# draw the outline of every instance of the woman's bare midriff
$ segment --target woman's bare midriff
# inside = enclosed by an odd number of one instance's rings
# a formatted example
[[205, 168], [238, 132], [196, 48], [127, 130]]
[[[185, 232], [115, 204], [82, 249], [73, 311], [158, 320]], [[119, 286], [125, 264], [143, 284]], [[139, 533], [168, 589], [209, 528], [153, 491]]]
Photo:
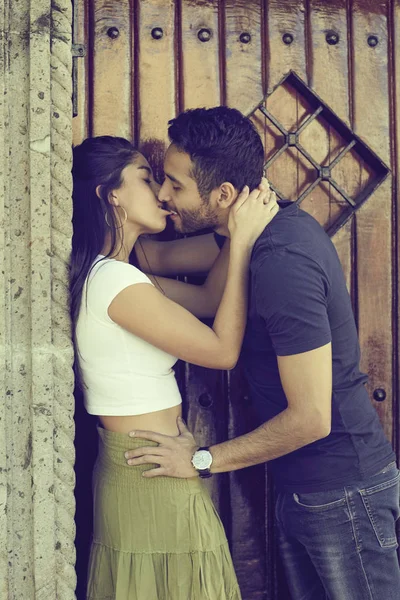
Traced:
[[105, 429], [115, 432], [128, 434], [131, 430], [141, 430], [157, 432], [163, 434], [172, 436], [179, 435], [177, 424], [177, 417], [181, 415], [181, 404], [167, 409], [140, 415], [116, 416], [106, 416], [102, 415], [98, 417]]

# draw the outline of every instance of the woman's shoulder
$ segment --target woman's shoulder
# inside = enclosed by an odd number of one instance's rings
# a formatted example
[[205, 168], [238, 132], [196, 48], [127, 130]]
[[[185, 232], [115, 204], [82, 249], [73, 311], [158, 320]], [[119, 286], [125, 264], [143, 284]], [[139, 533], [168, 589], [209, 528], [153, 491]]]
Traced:
[[108, 307], [116, 296], [124, 289], [132, 285], [143, 283], [153, 285], [150, 279], [141, 271], [136, 267], [128, 263], [104, 257], [100, 255], [96, 259], [93, 264], [91, 271], [87, 280], [87, 304], [95, 315], [102, 320], [111, 321], [108, 315]]
[[112, 280], [132, 280], [132, 283], [144, 282], [152, 284], [152, 283], [148, 276], [135, 266], [129, 263], [106, 257], [99, 255], [94, 262], [89, 277], [90, 282], [95, 280], [99, 282], [101, 280], [104, 282]]

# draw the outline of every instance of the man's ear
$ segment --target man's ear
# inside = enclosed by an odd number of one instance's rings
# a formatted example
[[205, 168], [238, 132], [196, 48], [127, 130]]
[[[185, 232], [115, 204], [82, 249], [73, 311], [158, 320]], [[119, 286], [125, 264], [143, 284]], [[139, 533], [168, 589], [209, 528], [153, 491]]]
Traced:
[[231, 207], [237, 199], [238, 193], [234, 186], [229, 182], [225, 182], [220, 185], [217, 191], [217, 196], [216, 201], [218, 206], [223, 209], [226, 209]]

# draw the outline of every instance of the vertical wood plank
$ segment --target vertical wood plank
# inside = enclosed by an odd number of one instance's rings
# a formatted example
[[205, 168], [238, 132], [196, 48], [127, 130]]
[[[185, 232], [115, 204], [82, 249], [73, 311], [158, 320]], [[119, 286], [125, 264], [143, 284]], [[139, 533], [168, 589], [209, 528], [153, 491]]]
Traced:
[[[298, 95], [296, 91], [288, 85], [276, 87], [287, 73], [292, 70], [302, 79], [307, 82], [306, 55], [307, 42], [306, 35], [305, 2], [301, 0], [293, 0], [283, 3], [278, 0], [271, 0], [267, 4], [266, 35], [268, 60], [266, 67], [267, 72], [266, 77], [268, 92], [273, 92], [267, 100], [266, 106], [288, 131], [296, 130], [301, 122], [308, 113], [307, 106]], [[294, 149], [288, 149], [267, 169], [267, 177], [276, 185], [281, 184], [282, 192], [287, 199], [296, 200], [302, 187], [311, 176], [305, 163], [300, 161], [298, 151]], [[283, 144], [283, 139], [273, 126], [264, 124], [266, 156], [274, 148]], [[288, 41], [287, 36], [292, 40], [290, 44], [283, 41]]]
[[[181, 90], [181, 105], [184, 110], [197, 107], [208, 107], [219, 105], [221, 100], [221, 91], [219, 70], [220, 56], [218, 0], [210, 2], [192, 2], [188, 0], [182, 0], [181, 16], [182, 56], [182, 72], [183, 78]], [[199, 40], [199, 35], [204, 41]]]
[[[253, 468], [229, 473], [230, 502], [229, 513], [230, 520], [229, 527], [232, 554], [239, 583], [244, 599], [261, 600], [265, 598], [266, 587], [265, 518], [265, 492], [263, 484], [264, 480], [264, 465]], [[251, 113], [264, 97], [263, 80], [263, 54], [262, 47], [263, 7], [260, 0], [255, 0], [248, 2], [227, 0], [224, 5], [225, 58], [225, 88], [227, 105], [238, 109], [245, 114]], [[229, 438], [237, 437], [257, 427], [250, 417], [249, 410], [249, 402], [243, 377], [239, 367], [225, 375], [226, 381], [226, 392], [229, 409], [228, 430]], [[254, 488], [258, 490], [257, 494], [251, 493]], [[249, 571], [253, 574], [250, 578]]]
[[[266, 1], [265, 37], [267, 49], [267, 55], [265, 80], [268, 92], [272, 92], [287, 73], [292, 70], [304, 81], [307, 82], [307, 70], [306, 59], [307, 51], [305, 5], [304, 0], [291, 0], [284, 2], [277, 0]], [[289, 597], [275, 541], [274, 512], [274, 502], [271, 481], [267, 472], [265, 506], [265, 521], [266, 535], [265, 542], [266, 564], [266, 596], [274, 600]], [[286, 86], [281, 86], [267, 99], [267, 107], [289, 131], [297, 128], [307, 113], [307, 108], [295, 91]], [[301, 169], [297, 151], [293, 152], [286, 152], [267, 170], [267, 177], [273, 182], [285, 182], [289, 193], [297, 193], [302, 181], [307, 175]], [[266, 157], [272, 149], [280, 146], [283, 142], [282, 136], [273, 128], [264, 124]], [[283, 38], [289, 35], [293, 41], [289, 44], [285, 44]]]
[[[230, 493], [230, 534], [232, 555], [242, 595], [244, 600], [264, 600], [267, 586], [267, 560], [265, 544], [266, 535], [265, 524], [265, 465], [258, 465], [254, 467], [233, 472], [229, 474]], [[247, 387], [241, 370], [238, 366], [236, 369], [226, 374], [227, 386], [227, 399], [229, 406], [228, 435], [230, 439], [245, 434], [259, 426], [259, 422], [252, 416]], [[251, 572], [253, 577], [248, 577]]]
[[236, 108], [245, 114], [249, 114], [263, 99], [264, 95], [263, 79], [264, 75], [262, 67], [263, 58], [262, 51], [262, 26], [264, 15], [261, 0], [244, 1], [226, 0], [225, 5], [225, 37], [226, 57], [225, 70], [226, 92], [226, 104], [231, 107]]
[[132, 57], [134, 50], [131, 35], [131, 23], [135, 22], [136, 14], [131, 15], [130, 0], [122, 0], [112, 3], [107, 0], [94, 0], [90, 14], [91, 21], [90, 26], [94, 34], [92, 38], [89, 50], [91, 54], [91, 131], [91, 135], [117, 135], [132, 139], [132, 103], [131, 74], [133, 67]]
[[[391, 182], [390, 176], [360, 209], [356, 216], [357, 248], [357, 273], [358, 295], [359, 333], [362, 352], [362, 367], [369, 375], [368, 388], [372, 399], [374, 389], [383, 388], [386, 392], [386, 401], [377, 403], [373, 400], [388, 437], [392, 438], [392, 349], [392, 290], [391, 271], [392, 267]], [[353, 48], [354, 66], [353, 70], [354, 124], [356, 133], [366, 141], [388, 165], [390, 159], [390, 136], [388, 78], [388, 43], [387, 26], [388, 2], [380, 0], [372, 5], [361, 0], [353, 0], [352, 13]], [[370, 47], [368, 40], [369, 35], [377, 35], [378, 45]]]
[[[212, 107], [220, 104], [220, 79], [219, 4], [217, 0], [210, 2], [193, 2], [189, 0], [179, 0], [176, 5], [179, 10], [177, 23], [181, 26], [180, 38], [182, 47], [176, 46], [177, 50], [181, 51], [180, 62], [181, 71], [179, 81], [179, 104], [182, 110], [199, 107]], [[191, 365], [185, 365], [183, 387], [189, 426], [198, 441], [207, 445], [227, 439], [227, 407], [224, 392], [223, 373], [205, 369]], [[223, 475], [207, 480], [206, 484], [220, 513], [226, 525], [226, 518], [229, 514], [229, 491], [226, 485], [227, 476]], [[226, 511], [222, 510], [224, 506], [228, 507]], [[206, 41], [199, 40], [199, 32], [201, 38]]]
[[88, 87], [89, 83], [88, 78], [89, 52], [88, 21], [88, 5], [82, 0], [74, 0], [74, 43], [84, 44], [86, 48], [86, 53], [85, 57], [72, 59], [76, 63], [74, 67], [76, 75], [77, 95], [77, 110], [78, 114], [72, 119], [73, 144], [77, 145], [83, 141], [88, 135], [89, 118]]
[[[312, 51], [312, 88], [349, 127], [350, 125], [350, 105], [348, 79], [349, 75], [348, 65], [349, 61], [348, 43], [347, 4], [346, 0], [334, 0], [327, 4], [323, 3], [319, 0], [310, 0], [309, 7], [310, 36]], [[351, 224], [348, 224], [335, 235], [333, 240], [337, 249], [345, 275], [348, 288], [351, 293], [351, 267], [352, 263], [351, 254], [352, 250], [351, 239], [352, 231]], [[337, 218], [336, 209], [342, 210], [346, 202], [341, 201], [340, 197], [330, 185], [326, 186], [319, 185], [312, 194], [312, 200], [325, 207], [328, 212], [326, 216], [327, 224], [332, 222]], [[327, 134], [324, 140], [320, 137], [317, 144], [322, 152], [330, 159], [326, 162], [332, 162], [337, 151], [341, 148], [341, 144], [329, 126], [325, 130]], [[354, 160], [345, 168], [348, 163], [341, 161], [334, 173], [334, 177], [341, 185], [344, 176], [350, 171], [357, 168]], [[335, 44], [329, 43], [336, 34], [339, 41]], [[306, 204], [301, 207], [307, 210]], [[348, 186], [343, 186], [348, 192]]]
[[141, 0], [139, 13], [136, 22], [139, 42], [138, 71], [137, 75], [140, 111], [140, 123], [137, 127], [138, 138], [142, 142], [155, 139], [168, 142], [167, 129], [168, 120], [175, 116], [175, 69], [174, 52], [175, 36], [174, 23], [175, 13], [173, 0]]
[[[307, 81], [306, 64], [305, 14], [305, 5], [304, 0], [291, 0], [283, 2], [279, 0], [269, 0], [267, 4], [266, 33], [268, 59], [266, 79], [270, 93], [289, 70], [294, 70], [303, 80]], [[293, 42], [289, 44], [283, 43], [283, 37], [286, 33], [293, 36]]]

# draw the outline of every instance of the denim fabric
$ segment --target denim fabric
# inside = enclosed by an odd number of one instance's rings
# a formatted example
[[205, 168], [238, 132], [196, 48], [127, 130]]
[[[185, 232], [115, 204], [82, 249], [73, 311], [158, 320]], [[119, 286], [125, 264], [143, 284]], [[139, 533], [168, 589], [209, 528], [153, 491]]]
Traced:
[[290, 591], [294, 600], [400, 600], [400, 568], [396, 550], [398, 546], [395, 525], [400, 515], [400, 474], [394, 462], [377, 474], [363, 481], [335, 490], [313, 493], [278, 493], [276, 505], [276, 516], [278, 527], [278, 541]]

